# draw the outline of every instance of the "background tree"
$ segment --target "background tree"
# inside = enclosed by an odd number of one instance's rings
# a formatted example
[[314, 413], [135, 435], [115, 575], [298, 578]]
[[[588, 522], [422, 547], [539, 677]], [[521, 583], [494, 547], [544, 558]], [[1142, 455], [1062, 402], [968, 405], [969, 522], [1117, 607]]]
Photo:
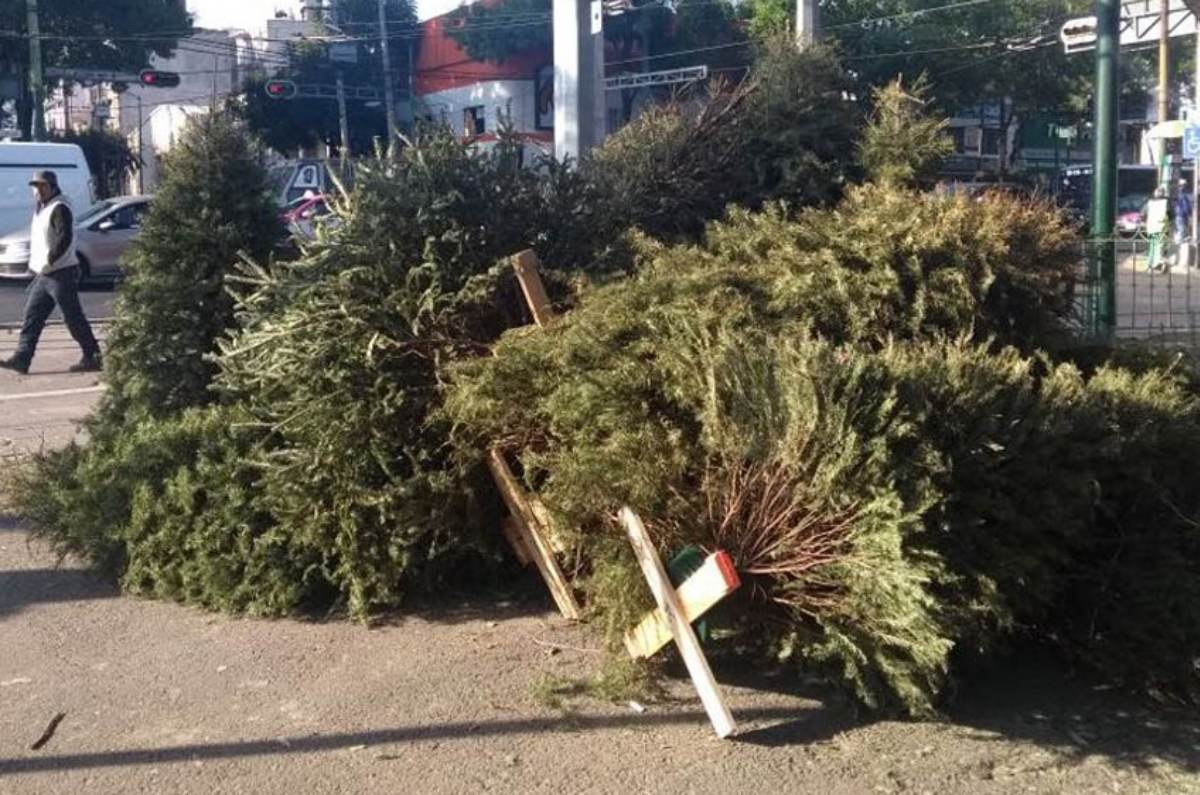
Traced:
[[764, 38], [786, 33], [792, 29], [795, 12], [795, 0], [747, 0], [743, 7], [747, 20], [746, 29], [753, 38]]
[[[950, 115], [970, 116], [981, 114], [986, 105], [999, 110], [1001, 129], [1008, 129], [1014, 120], [1044, 114], [1066, 123], [1082, 121], [1090, 100], [1093, 60], [1085, 56], [1066, 56], [1056, 35], [1063, 21], [1091, 13], [1088, 0], [1023, 0], [1011, 3], [958, 0], [830, 0], [822, 4], [823, 28], [828, 39], [841, 49], [848, 69], [861, 81], [859, 96], [869, 96], [871, 88], [883, 86], [901, 76], [928, 75], [934, 100]], [[749, 0], [747, 28], [752, 37], [762, 37], [792, 28], [796, 0]], [[1006, 137], [1000, 136], [1001, 163], [1007, 162]], [[1126, 72], [1139, 75], [1143, 68]]]
[[874, 112], [862, 135], [859, 145], [860, 160], [868, 176], [875, 181], [900, 187], [924, 187], [934, 180], [944, 158], [953, 153], [953, 145], [946, 133], [947, 121], [929, 113], [929, 84], [921, 77], [906, 90], [899, 79], [875, 92]]
[[[901, 75], [927, 75], [939, 104], [950, 114], [967, 116], [980, 113], [983, 105], [993, 105], [999, 109], [1001, 129], [1007, 129], [1015, 117], [1026, 118], [1041, 112], [1076, 115], [1085, 110], [1090, 93], [1093, 62], [1089, 57], [1066, 56], [1056, 34], [1067, 18], [1089, 14], [1090, 5], [1084, 0], [1025, 0], [1009, 3], [979, 2], [957, 4], [944, 0], [833, 0], [822, 6], [826, 33], [841, 46], [848, 67], [866, 86], [881, 86]], [[1007, 161], [1006, 138], [1000, 137], [1002, 165]]]
[[[118, 2], [79, 2], [75, 0], [39, 0], [43, 60], [46, 67], [66, 67], [134, 71], [147, 66], [152, 55], [170, 56], [180, 38], [190, 35], [192, 24], [184, 3], [177, 0], [122, 0]], [[0, 106], [7, 99], [16, 99], [16, 110], [21, 130], [27, 138], [31, 128], [32, 106], [27, 79], [29, 58], [25, 0], [0, 0], [0, 75], [10, 73], [18, 76], [17, 97], [0, 97]]]
[[[290, 47], [291, 64], [271, 75], [305, 84], [335, 85], [339, 69], [347, 86], [361, 86], [382, 89], [382, 55], [379, 39], [378, 4], [372, 0], [336, 0], [333, 6], [337, 29], [356, 41], [357, 63], [336, 63], [331, 60], [329, 45], [306, 41]], [[239, 113], [268, 146], [284, 153], [319, 143], [341, 144], [338, 112], [332, 100], [304, 100], [278, 101], [266, 96], [264, 87], [269, 77], [261, 75], [246, 82], [244, 95], [237, 105]], [[398, 91], [408, 84], [408, 47], [418, 47], [419, 37], [415, 7], [409, 0], [388, 0], [386, 11], [393, 80]], [[347, 109], [351, 134], [350, 149], [353, 154], [369, 154], [375, 140], [387, 136], [385, 104], [381, 101], [371, 102], [349, 99]]]
[[92, 172], [96, 186], [97, 199], [102, 199], [121, 194], [124, 189], [124, 178], [139, 165], [139, 159], [130, 147], [128, 140], [116, 131], [105, 129], [90, 129], [79, 132], [68, 132], [54, 136], [56, 141], [80, 146]]

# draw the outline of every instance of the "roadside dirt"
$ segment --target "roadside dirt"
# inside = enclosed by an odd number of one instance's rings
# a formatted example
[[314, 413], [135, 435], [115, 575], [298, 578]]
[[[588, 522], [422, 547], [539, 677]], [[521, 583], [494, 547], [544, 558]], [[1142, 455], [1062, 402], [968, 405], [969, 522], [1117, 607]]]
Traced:
[[[343, 622], [261, 621], [212, 615], [174, 605], [126, 598], [72, 562], [56, 568], [54, 557], [9, 519], [0, 519], [0, 793], [149, 793], [666, 792], [961, 793], [1200, 793], [1200, 715], [1155, 706], [1071, 680], [1055, 668], [1031, 661], [973, 681], [944, 723], [872, 721], [820, 687], [721, 665], [716, 667], [741, 731], [733, 741], [716, 741], [686, 680], [670, 682], [671, 701], [637, 712], [628, 705], [577, 699], [564, 710], [542, 706], [532, 688], [543, 673], [583, 677], [599, 660], [586, 629], [566, 624], [543, 602], [460, 605], [421, 611], [372, 630]], [[39, 751], [30, 749], [53, 728]]]

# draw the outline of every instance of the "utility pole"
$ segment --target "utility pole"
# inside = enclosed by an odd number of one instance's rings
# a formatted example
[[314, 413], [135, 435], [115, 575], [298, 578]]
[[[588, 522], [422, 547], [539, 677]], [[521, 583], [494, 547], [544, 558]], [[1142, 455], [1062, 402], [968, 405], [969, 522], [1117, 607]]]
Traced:
[[796, 34], [797, 46], [802, 50], [816, 42], [819, 37], [819, 11], [816, 0], [797, 0], [796, 9]]
[[559, 160], [577, 159], [604, 141], [605, 111], [603, 12], [601, 0], [552, 0], [552, 16], [554, 71], [554, 121], [555, 155]]
[[1117, 170], [1118, 78], [1120, 0], [1095, 0], [1096, 30], [1095, 56], [1096, 60], [1093, 176], [1091, 218], [1092, 250], [1096, 260], [1096, 330], [1110, 336], [1115, 329], [1116, 317], [1115, 254], [1112, 238], [1116, 207]]
[[144, 119], [142, 98], [140, 92], [136, 95], [138, 112], [138, 132], [137, 136], [138, 158], [139, 162], [138, 167], [138, 191], [139, 195], [145, 195], [145, 184], [144, 175], [145, 171], [144, 146]]
[[37, 0], [26, 0], [30, 63], [29, 64], [29, 79], [32, 107], [31, 136], [33, 141], [43, 141], [46, 135], [44, 114], [45, 96], [38, 5]]
[[349, 172], [350, 135], [344, 83], [342, 71], [338, 69], [336, 80], [337, 101], [339, 110], [341, 147], [340, 148], [340, 169], [344, 178]]
[[389, 150], [396, 146], [397, 125], [394, 91], [388, 40], [386, 18], [386, 0], [378, 0], [378, 6], [385, 98], [386, 117], [388, 132]]
[[[408, 71], [407, 75], [409, 106], [409, 122], [414, 130], [416, 127], [416, 118], [415, 78], [414, 55], [414, 42], [412, 38], [407, 39], [407, 49]], [[1200, 69], [1200, 63], [1197, 68]]]
[[[1157, 121], [1161, 124], [1169, 120], [1170, 111], [1169, 76], [1169, 0], [1160, 0], [1159, 17], [1158, 71]], [[1160, 136], [1157, 148], [1159, 183], [1163, 184], [1168, 176], [1166, 169], [1166, 158], [1168, 145], [1166, 136]]]

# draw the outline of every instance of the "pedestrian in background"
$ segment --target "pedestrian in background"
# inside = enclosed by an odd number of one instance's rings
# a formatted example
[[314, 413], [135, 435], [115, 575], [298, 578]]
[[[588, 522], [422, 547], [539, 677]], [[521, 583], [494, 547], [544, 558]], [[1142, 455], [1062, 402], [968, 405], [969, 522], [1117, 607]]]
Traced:
[[1190, 190], [1186, 180], [1180, 179], [1179, 188], [1174, 208], [1175, 212], [1174, 218], [1175, 224], [1175, 241], [1177, 245], [1182, 245], [1189, 237], [1189, 230], [1193, 209], [1193, 202]]
[[0, 366], [24, 374], [28, 372], [39, 338], [53, 309], [57, 305], [72, 336], [81, 347], [83, 356], [79, 363], [70, 368], [70, 372], [88, 372], [102, 369], [100, 348], [79, 301], [78, 289], [81, 273], [75, 247], [74, 216], [69, 203], [59, 189], [57, 175], [52, 171], [37, 171], [29, 183], [34, 191], [36, 206], [31, 228], [29, 269], [36, 275], [28, 291], [22, 328], [16, 352], [7, 359], [0, 361]]

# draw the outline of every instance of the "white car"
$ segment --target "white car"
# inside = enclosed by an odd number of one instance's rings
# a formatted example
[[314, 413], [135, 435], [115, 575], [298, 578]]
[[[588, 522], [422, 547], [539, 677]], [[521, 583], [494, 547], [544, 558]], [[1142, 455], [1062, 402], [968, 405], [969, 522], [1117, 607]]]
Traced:
[[[75, 218], [76, 250], [79, 258], [82, 278], [86, 280], [115, 280], [120, 278], [119, 261], [140, 230], [143, 217], [150, 207], [151, 198], [146, 196], [132, 196], [103, 200]], [[24, 230], [0, 238], [0, 278], [29, 279], [33, 274], [28, 270], [29, 248], [29, 231]]]

